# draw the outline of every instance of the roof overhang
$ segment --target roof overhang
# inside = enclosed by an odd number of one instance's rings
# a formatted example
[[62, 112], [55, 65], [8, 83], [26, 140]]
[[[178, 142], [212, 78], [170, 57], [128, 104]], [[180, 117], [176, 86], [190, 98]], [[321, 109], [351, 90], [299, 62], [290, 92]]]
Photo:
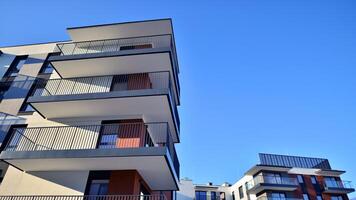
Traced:
[[260, 165], [256, 165], [254, 166], [245, 173], [245, 175], [252, 175], [252, 176], [261, 171], [274, 171], [283, 172], [287, 172], [292, 168], [286, 167], [280, 167], [272, 166]]
[[168, 34], [173, 34], [172, 23], [171, 19], [160, 19], [156, 20], [152, 20], [131, 22], [122, 23], [118, 23], [98, 25], [77, 27], [67, 28], [67, 31], [72, 41], [76, 42], [81, 41], [99, 40], [110, 39], [122, 38], [137, 37]]

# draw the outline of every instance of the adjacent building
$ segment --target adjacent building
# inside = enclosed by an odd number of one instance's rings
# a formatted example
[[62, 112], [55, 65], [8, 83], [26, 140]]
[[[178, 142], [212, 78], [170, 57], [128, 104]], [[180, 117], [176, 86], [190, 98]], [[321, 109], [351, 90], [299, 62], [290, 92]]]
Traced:
[[0, 199], [32, 199], [60, 199], [73, 200], [89, 198], [133, 200], [132, 199], [172, 200], [176, 198], [175, 192], [178, 188], [179, 176], [179, 162], [174, 145], [180, 142], [180, 122], [177, 108], [180, 104], [180, 88], [178, 76], [179, 70], [171, 19], [156, 20], [67, 28], [70, 41], [4, 47], [0, 47], [0, 110], [1, 152], [0, 156], [3, 179], [0, 188]]
[[332, 169], [327, 159], [267, 154], [259, 154], [260, 159], [260, 163], [254, 166], [246, 172], [244, 176], [234, 184], [230, 185], [225, 183], [219, 186], [210, 184], [204, 185], [194, 185], [191, 180], [181, 180], [180, 185], [181, 191], [178, 192], [178, 196], [184, 200], [194, 199], [199, 200], [213, 200], [217, 199], [236, 200], [347, 200], [349, 199], [347, 194], [355, 191], [350, 181], [343, 181], [340, 176], [346, 171]]

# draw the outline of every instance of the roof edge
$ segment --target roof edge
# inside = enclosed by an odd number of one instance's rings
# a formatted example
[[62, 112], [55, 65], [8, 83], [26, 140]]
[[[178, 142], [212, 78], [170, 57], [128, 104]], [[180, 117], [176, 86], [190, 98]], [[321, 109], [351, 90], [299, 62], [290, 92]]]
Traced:
[[96, 27], [107, 26], [115, 25], [126, 24], [136, 23], [149, 22], [160, 21], [169, 20], [171, 23], [172, 25], [172, 18], [161, 18], [159, 19], [144, 20], [132, 21], [124, 22], [112, 23], [102, 24], [92, 25], [84, 26], [70, 27], [65, 29], [67, 30], [71, 30], [75, 29], [88, 28]]

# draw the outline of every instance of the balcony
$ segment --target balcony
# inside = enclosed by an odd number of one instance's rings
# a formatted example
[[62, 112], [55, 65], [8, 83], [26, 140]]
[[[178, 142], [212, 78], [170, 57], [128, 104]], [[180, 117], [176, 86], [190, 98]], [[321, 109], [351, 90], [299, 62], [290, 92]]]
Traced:
[[247, 184], [247, 189], [250, 194], [256, 194], [266, 190], [285, 191], [293, 191], [297, 189], [298, 185], [297, 179], [288, 177], [268, 176], [259, 175], [250, 180]]
[[34, 196], [36, 195], [31, 196], [28, 195], [24, 196], [0, 196], [0, 200], [167, 200], [167, 197], [164, 195], [42, 195]]
[[168, 127], [167, 123], [147, 123], [140, 122], [136, 123], [119, 123], [104, 125], [67, 126], [51, 127], [17, 128], [13, 131], [9, 141], [0, 155], [0, 159], [4, 160], [10, 164], [25, 171], [55, 171], [78, 170], [126, 170], [130, 169], [137, 170], [148, 184], [152, 190], [173, 190], [177, 189], [177, 183], [179, 176], [179, 163]]
[[[126, 38], [103, 40], [83, 41], [79, 42], [63, 43], [57, 44], [57, 50], [61, 55], [51, 56], [49, 60], [61, 77], [66, 78], [94, 76], [98, 76], [118, 74], [126, 74], [159, 71], [169, 71], [173, 81], [174, 91], [179, 96], [180, 87], [178, 80], [178, 73], [179, 73], [174, 41], [171, 34], [164, 35], [140, 37]], [[176, 98], [177, 102], [179, 103], [179, 98]]]
[[324, 184], [324, 193], [333, 194], [345, 194], [350, 193], [355, 191], [355, 190], [352, 186], [351, 181], [325, 181]]
[[90, 116], [100, 118], [117, 118], [117, 116], [133, 116], [130, 118], [144, 118], [146, 122], [156, 122], [167, 121], [173, 136], [173, 142], [179, 142], [179, 136], [180, 122], [174, 92], [172, 91], [171, 80], [168, 72], [154, 72], [150, 73], [130, 74], [108, 76], [87, 77], [79, 78], [59, 79], [41, 80], [37, 82], [28, 101], [34, 109], [38, 111], [44, 118], [54, 119], [63, 118], [84, 118]]

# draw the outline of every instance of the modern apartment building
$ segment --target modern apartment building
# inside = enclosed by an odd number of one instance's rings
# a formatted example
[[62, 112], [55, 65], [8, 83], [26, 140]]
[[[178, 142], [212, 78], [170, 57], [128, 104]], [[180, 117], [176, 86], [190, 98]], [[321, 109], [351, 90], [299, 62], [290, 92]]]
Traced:
[[347, 200], [349, 199], [347, 194], [355, 191], [350, 181], [343, 181], [340, 176], [346, 171], [332, 169], [327, 159], [292, 156], [277, 155], [271, 154], [259, 154], [260, 158], [260, 164], [256, 165], [249, 169], [241, 179], [231, 186], [224, 184], [220, 186], [214, 186], [209, 184], [203, 187], [199, 185], [193, 185], [192, 181], [186, 180], [181, 180], [180, 185], [181, 191], [178, 192], [178, 198], [182, 198], [182, 200], [188, 200], [192, 199], [201, 200], [213, 200], [217, 199], [236, 200]]
[[179, 70], [171, 19], [156, 20], [67, 28], [71, 41], [4, 47], [0, 47], [0, 74], [1, 78], [0, 99], [1, 154], [3, 179], [0, 188], [0, 200], [47, 200], [110, 199], [131, 200], [136, 199], [175, 200], [179, 181], [179, 163], [175, 148], [175, 144], [180, 142], [180, 122], [177, 108], [180, 104], [180, 89], [178, 76]]

